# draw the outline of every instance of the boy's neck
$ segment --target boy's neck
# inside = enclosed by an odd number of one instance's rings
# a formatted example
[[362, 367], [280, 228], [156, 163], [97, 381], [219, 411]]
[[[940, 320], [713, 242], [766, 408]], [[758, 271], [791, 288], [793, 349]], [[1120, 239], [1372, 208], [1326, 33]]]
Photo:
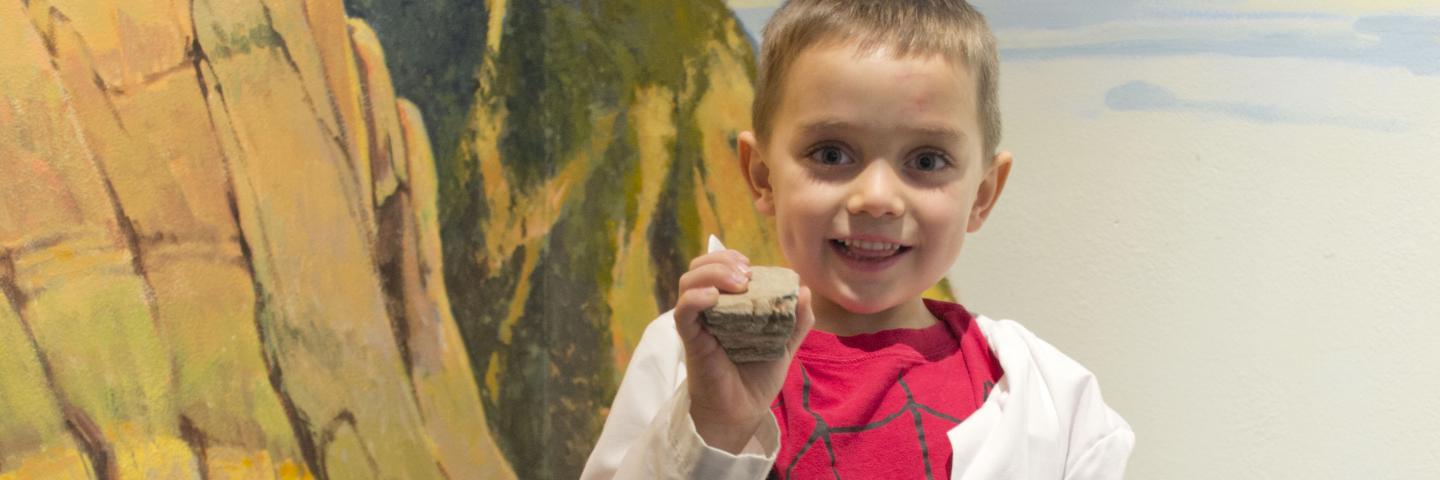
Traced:
[[868, 314], [859, 314], [851, 312], [821, 295], [816, 295], [812, 306], [816, 324], [814, 328], [840, 336], [850, 336], [893, 329], [908, 328], [914, 329], [932, 326], [938, 321], [925, 305], [922, 298], [918, 297], [901, 303], [888, 309]]

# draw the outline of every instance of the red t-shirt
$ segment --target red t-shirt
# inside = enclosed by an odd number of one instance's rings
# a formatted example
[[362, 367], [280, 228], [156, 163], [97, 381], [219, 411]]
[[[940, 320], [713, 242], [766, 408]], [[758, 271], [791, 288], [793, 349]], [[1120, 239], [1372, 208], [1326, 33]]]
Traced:
[[952, 456], [946, 432], [977, 410], [1003, 372], [971, 315], [961, 305], [926, 299], [924, 304], [940, 322], [923, 329], [897, 329], [844, 337], [813, 329], [800, 348], [772, 410], [781, 427], [781, 446], [771, 478], [882, 479], [948, 478]]

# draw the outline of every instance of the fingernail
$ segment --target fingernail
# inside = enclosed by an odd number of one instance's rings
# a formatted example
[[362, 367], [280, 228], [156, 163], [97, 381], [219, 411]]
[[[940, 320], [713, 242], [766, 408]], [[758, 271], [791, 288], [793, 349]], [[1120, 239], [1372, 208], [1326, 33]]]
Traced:
[[741, 274], [748, 274], [752, 271], [751, 270], [748, 265], [742, 264], [738, 264], [736, 265]]
[[734, 282], [739, 285], [744, 285], [748, 282], [748, 278], [741, 274], [732, 274], [731, 277]]

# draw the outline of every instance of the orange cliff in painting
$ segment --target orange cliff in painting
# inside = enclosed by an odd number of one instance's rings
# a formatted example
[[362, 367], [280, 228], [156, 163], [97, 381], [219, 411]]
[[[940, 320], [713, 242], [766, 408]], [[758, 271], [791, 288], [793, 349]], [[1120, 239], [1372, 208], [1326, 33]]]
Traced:
[[437, 180], [427, 132], [415, 106], [394, 95], [379, 43], [365, 23], [347, 18], [340, 1], [51, 2], [0, 2], [0, 292], [0, 479], [63, 478], [514, 478], [486, 426], [480, 395], [445, 294], [437, 217]]

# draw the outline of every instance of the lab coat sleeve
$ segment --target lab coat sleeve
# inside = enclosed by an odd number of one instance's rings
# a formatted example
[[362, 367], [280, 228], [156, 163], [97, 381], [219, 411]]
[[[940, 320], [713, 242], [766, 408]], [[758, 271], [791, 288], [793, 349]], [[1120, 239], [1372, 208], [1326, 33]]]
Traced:
[[1071, 382], [1055, 381], [1056, 384], [1068, 383], [1070, 388], [1056, 388], [1052, 391], [1061, 399], [1059, 405], [1070, 406], [1070, 411], [1062, 415], [1069, 419], [1069, 437], [1064, 479], [1069, 480], [1122, 480], [1136, 438], [1129, 424], [1104, 401], [1098, 381], [1094, 374], [1027, 330], [1034, 349], [1041, 352], [1042, 357], [1054, 359], [1039, 367], [1042, 374], [1054, 379], [1075, 375]]
[[690, 417], [688, 389], [684, 381], [683, 348], [674, 327], [673, 315], [668, 311], [650, 324], [637, 346], [615, 398], [599, 439], [581, 475], [581, 480], [636, 479], [764, 479], [775, 460], [779, 442], [778, 425], [771, 416], [738, 456], [706, 445], [698, 434]]
[[1044, 379], [1051, 400], [1057, 409], [1056, 417], [1061, 419], [1068, 438], [1065, 442], [1067, 451], [1063, 478], [1067, 480], [1101, 480], [1122, 479], [1135, 441], [1134, 433], [1128, 423], [1104, 401], [1098, 381], [1093, 373], [1030, 331], [1012, 322], [1006, 322], [1018, 329], [1034, 358], [1037, 376]]
[[1105, 403], [1097, 379], [1093, 373], [1017, 323], [1009, 320], [996, 321], [981, 317], [978, 321], [1005, 373], [980, 409], [948, 433], [955, 454], [951, 479], [1027, 479], [1106, 480], [1122, 478], [1135, 441], [1133, 430], [1123, 418]]
[[1083, 450], [1075, 459], [1065, 476], [1066, 480], [1113, 479], [1123, 479], [1126, 466], [1134, 445], [1135, 439], [1134, 433], [1128, 428], [1118, 428]]

